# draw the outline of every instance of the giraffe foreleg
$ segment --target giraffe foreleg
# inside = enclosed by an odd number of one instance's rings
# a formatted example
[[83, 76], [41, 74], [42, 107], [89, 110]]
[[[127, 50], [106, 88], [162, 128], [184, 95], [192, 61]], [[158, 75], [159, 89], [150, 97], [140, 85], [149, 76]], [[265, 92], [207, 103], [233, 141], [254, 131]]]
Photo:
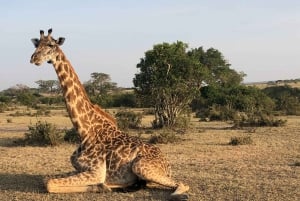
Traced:
[[48, 192], [53, 193], [63, 193], [86, 192], [97, 192], [110, 191], [109, 187], [106, 187], [105, 183], [106, 175], [106, 163], [105, 158], [101, 158], [101, 161], [98, 157], [97, 163], [94, 163], [93, 162], [95, 161], [90, 161], [85, 163], [92, 167], [91, 163], [95, 166], [91, 169], [87, 169], [83, 171], [75, 173], [59, 178], [52, 178], [47, 180], [46, 183], [46, 187]]
[[53, 193], [66, 193], [85, 192], [96, 192], [111, 191], [109, 187], [106, 186], [104, 182], [105, 178], [105, 172], [103, 176], [103, 174], [99, 174], [99, 171], [95, 172], [96, 171], [88, 171], [79, 173], [66, 177], [60, 178], [48, 179], [46, 182], [46, 187], [48, 192]]

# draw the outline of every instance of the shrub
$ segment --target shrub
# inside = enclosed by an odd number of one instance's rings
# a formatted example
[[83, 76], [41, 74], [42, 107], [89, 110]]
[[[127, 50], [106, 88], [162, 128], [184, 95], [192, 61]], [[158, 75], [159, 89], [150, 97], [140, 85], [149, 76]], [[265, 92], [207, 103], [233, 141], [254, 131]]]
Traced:
[[213, 105], [212, 106], [206, 109], [199, 110], [196, 114], [196, 117], [200, 118], [201, 120], [205, 120], [209, 119], [211, 121], [224, 121], [233, 119], [233, 115], [234, 116], [236, 112], [234, 109], [229, 109], [227, 106]]
[[40, 97], [39, 100], [42, 104], [52, 105], [55, 104], [61, 105], [59, 104], [64, 104], [64, 100], [62, 96], [58, 95], [59, 96], [47, 97]]
[[180, 139], [176, 134], [175, 132], [168, 130], [163, 130], [163, 132], [157, 135], [152, 135], [149, 140], [149, 143], [156, 144], [165, 144], [178, 142]]
[[29, 91], [23, 91], [19, 93], [17, 93], [16, 97], [18, 102], [23, 105], [33, 107], [37, 104], [38, 100], [36, 96]]
[[122, 93], [120, 94], [116, 94], [112, 96], [112, 107], [129, 107], [134, 108], [132, 107], [137, 107], [137, 103], [136, 96], [134, 93]]
[[7, 104], [5, 103], [1, 103], [0, 101], [0, 113], [1, 113], [5, 112], [8, 108]]
[[31, 126], [33, 125], [28, 126], [28, 131], [29, 132], [25, 133], [25, 142], [26, 144], [37, 145], [48, 145], [55, 146], [61, 144], [63, 141], [63, 135], [61, 130], [57, 129], [57, 127], [53, 124], [45, 122], [38, 121], [35, 125]]
[[257, 113], [259, 114], [250, 114], [245, 116], [241, 118], [238, 118], [234, 120], [234, 127], [239, 127], [256, 126], [260, 126], [258, 127], [267, 126], [276, 127], [283, 126], [286, 124], [287, 120], [279, 119], [275, 118], [274, 116], [262, 113]]
[[174, 127], [177, 129], [179, 129], [185, 132], [189, 127], [190, 123], [190, 117], [186, 116], [179, 116], [178, 118], [177, 116]]
[[229, 143], [229, 145], [237, 146], [238, 145], [248, 145], [253, 143], [253, 141], [251, 137], [249, 136], [243, 136], [241, 137], [232, 137]]
[[11, 102], [11, 98], [8, 96], [0, 94], [0, 103], [7, 103], [7, 104]]
[[201, 96], [196, 100], [192, 103], [193, 110], [197, 112], [197, 116], [203, 119], [209, 118], [211, 120], [232, 120], [237, 112], [244, 112], [248, 114], [259, 112], [265, 112], [269, 113], [273, 111], [275, 105], [274, 101], [259, 89], [258, 88], [240, 85], [235, 85], [227, 87], [215, 85], [209, 85], [201, 88]]
[[287, 85], [283, 86], [276, 86], [268, 87], [264, 89], [263, 90], [264, 93], [273, 99], [276, 104], [276, 108], [275, 109], [285, 115], [300, 115], [300, 89], [298, 88], [293, 88], [290, 86]]
[[115, 114], [117, 120], [118, 126], [120, 129], [124, 129], [125, 130], [130, 128], [133, 129], [140, 127], [142, 118], [142, 114], [140, 113], [135, 113], [131, 111], [122, 110], [122, 111], [117, 112], [116, 115]]
[[65, 133], [64, 140], [70, 143], [78, 143], [80, 142], [80, 138], [79, 134], [75, 128], [70, 128], [72, 129], [65, 130]]

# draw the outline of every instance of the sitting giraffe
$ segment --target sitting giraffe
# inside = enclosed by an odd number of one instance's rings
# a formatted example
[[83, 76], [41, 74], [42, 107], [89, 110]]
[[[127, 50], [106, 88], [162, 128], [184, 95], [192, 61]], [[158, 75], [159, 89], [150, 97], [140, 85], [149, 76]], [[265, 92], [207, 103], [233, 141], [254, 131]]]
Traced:
[[171, 199], [176, 200], [187, 200], [188, 196], [184, 193], [190, 188], [180, 182], [175, 181], [171, 178], [169, 165], [158, 147], [143, 142], [139, 139], [128, 135], [118, 129], [114, 118], [105, 112], [98, 106], [91, 103], [72, 66], [60, 48], [65, 39], [61, 37], [56, 40], [51, 36], [52, 29], [48, 29], [48, 36], [44, 36], [44, 31], [40, 30], [40, 39], [31, 39], [36, 49], [31, 58], [30, 62], [38, 66], [45, 62], [52, 63], [59, 79], [63, 92], [68, 112], [73, 125], [80, 135], [80, 144], [71, 157], [71, 162], [76, 170], [76, 173], [60, 178], [53, 178], [46, 181], [46, 187], [48, 192], [53, 193], [93, 192], [109, 191], [114, 188], [125, 188], [136, 184], [141, 181], [145, 181], [149, 184], [156, 184], [176, 190], [171, 195]]

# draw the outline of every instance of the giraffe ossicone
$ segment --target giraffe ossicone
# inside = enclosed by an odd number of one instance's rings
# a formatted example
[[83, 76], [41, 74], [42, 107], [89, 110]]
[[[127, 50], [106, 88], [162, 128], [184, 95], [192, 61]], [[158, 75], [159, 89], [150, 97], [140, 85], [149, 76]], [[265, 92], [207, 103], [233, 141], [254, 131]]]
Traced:
[[187, 200], [188, 196], [184, 193], [190, 190], [188, 186], [176, 181], [172, 179], [169, 165], [159, 148], [151, 144], [145, 143], [138, 138], [132, 137], [118, 129], [114, 118], [97, 105], [91, 103], [86, 92], [73, 68], [71, 64], [64, 54], [60, 47], [66, 39], [61, 37], [56, 40], [51, 35], [53, 30], [49, 28], [47, 37], [41, 29], [39, 39], [31, 39], [36, 49], [31, 58], [30, 62], [39, 66], [45, 62], [52, 63], [56, 72], [61, 85], [67, 108], [71, 121], [74, 127], [78, 132], [81, 140], [79, 146], [71, 156], [71, 162], [76, 172], [70, 175], [59, 178], [48, 179], [45, 184], [49, 193], [95, 192], [99, 192], [116, 188], [124, 188], [132, 186], [142, 180], [152, 184], [156, 184], [176, 190], [171, 194], [171, 198], [175, 200]]

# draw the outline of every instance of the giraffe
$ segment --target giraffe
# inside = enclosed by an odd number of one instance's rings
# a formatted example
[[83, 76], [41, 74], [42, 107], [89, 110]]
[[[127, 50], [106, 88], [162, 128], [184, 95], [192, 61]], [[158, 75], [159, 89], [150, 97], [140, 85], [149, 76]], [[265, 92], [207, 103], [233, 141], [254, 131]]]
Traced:
[[140, 181], [144, 181], [150, 185], [162, 186], [175, 190], [169, 197], [176, 200], [187, 200], [189, 196], [185, 193], [189, 190], [189, 186], [183, 184], [172, 179], [170, 167], [167, 161], [159, 148], [151, 144], [146, 143], [119, 130], [115, 120], [99, 106], [91, 103], [86, 92], [72, 66], [60, 47], [66, 39], [60, 36], [57, 40], [52, 37], [52, 29], [48, 29], [48, 35], [45, 35], [43, 30], [40, 31], [40, 38], [34, 38], [32, 41], [36, 49], [31, 58], [30, 62], [38, 66], [45, 62], [51, 63], [56, 72], [61, 85], [67, 109], [71, 122], [80, 135], [80, 144], [70, 157], [71, 163], [75, 169], [75, 173], [59, 178], [51, 178], [45, 181], [46, 188], [49, 193], [95, 192], [111, 191], [111, 189], [124, 188], [134, 185]]

